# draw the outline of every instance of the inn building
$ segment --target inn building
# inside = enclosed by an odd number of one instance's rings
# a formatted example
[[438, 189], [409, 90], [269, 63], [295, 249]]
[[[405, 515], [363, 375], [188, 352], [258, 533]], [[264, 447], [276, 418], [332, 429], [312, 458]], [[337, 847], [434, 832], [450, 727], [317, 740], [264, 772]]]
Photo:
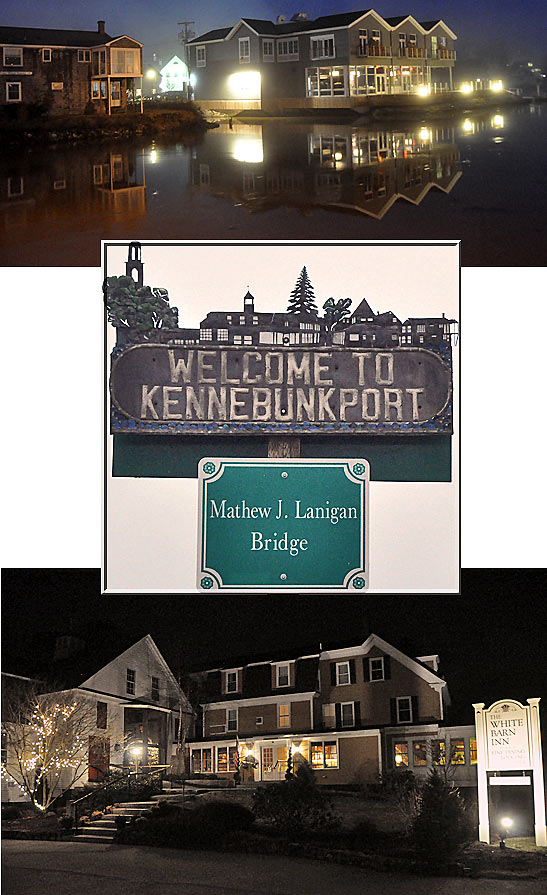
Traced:
[[259, 109], [270, 112], [278, 112], [287, 108], [333, 108], [356, 107], [366, 104], [369, 98], [387, 95], [422, 94], [453, 89], [454, 43], [457, 36], [441, 18], [421, 22], [412, 15], [385, 17], [371, 8], [309, 19], [306, 13], [296, 13], [289, 22], [283, 14], [275, 22], [243, 17], [231, 25], [210, 31], [189, 41], [188, 50], [196, 101], [205, 109]]
[[231, 779], [239, 766], [243, 782], [256, 783], [283, 779], [290, 759], [295, 770], [304, 759], [311, 765], [320, 784], [375, 784], [384, 771], [404, 767], [422, 777], [432, 766], [447, 767], [458, 786], [474, 786], [476, 781], [476, 746], [474, 726], [451, 727], [446, 724], [446, 712], [450, 702], [447, 684], [440, 674], [438, 655], [411, 657], [373, 633], [359, 645], [320, 650], [303, 656], [283, 653], [264, 659], [242, 662], [193, 674], [187, 686], [199, 705], [197, 736], [189, 745], [191, 772]]

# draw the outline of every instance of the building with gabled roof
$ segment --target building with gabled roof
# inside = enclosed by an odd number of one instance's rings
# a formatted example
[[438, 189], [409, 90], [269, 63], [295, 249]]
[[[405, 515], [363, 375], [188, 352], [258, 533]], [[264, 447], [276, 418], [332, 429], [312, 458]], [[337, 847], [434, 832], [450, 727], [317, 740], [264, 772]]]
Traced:
[[195, 98], [204, 108], [221, 110], [256, 109], [273, 112], [291, 108], [345, 108], [366, 105], [369, 97], [400, 94], [426, 94], [453, 88], [452, 74], [455, 58], [454, 43], [457, 35], [440, 19], [422, 24], [412, 15], [385, 18], [371, 8], [365, 10], [337, 13], [310, 19], [300, 14], [287, 21], [281, 16], [276, 23], [242, 16], [231, 27], [212, 30], [188, 42], [189, 62], [195, 84]]
[[105, 31], [105, 22], [99, 19], [96, 31], [0, 26], [0, 52], [2, 56], [2, 67], [0, 71], [0, 106], [8, 108], [22, 104], [35, 107], [50, 115], [73, 113], [96, 110], [108, 113], [129, 108], [142, 112], [142, 44], [126, 34], [113, 37]]

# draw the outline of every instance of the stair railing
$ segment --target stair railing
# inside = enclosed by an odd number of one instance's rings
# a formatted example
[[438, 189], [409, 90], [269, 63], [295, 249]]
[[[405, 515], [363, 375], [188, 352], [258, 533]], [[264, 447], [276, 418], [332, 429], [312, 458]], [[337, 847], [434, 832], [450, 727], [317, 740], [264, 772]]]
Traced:
[[[118, 779], [108, 781], [104, 784], [94, 788], [79, 798], [69, 802], [67, 814], [73, 819], [73, 829], [76, 834], [79, 829], [79, 821], [82, 815], [83, 803], [98, 793], [102, 792], [104, 796], [104, 801], [103, 808], [106, 808], [108, 803], [107, 792], [119, 785], [121, 777], [116, 778]], [[146, 777], [152, 781], [157, 777], [160, 788], [163, 783], [163, 778], [171, 766], [167, 765], [155, 766], [153, 770], [141, 771], [139, 772], [121, 768], [122, 775], [127, 779], [129, 791], [131, 791], [132, 778], [136, 783], [138, 778]], [[119, 766], [112, 766], [116, 771], [120, 771]]]

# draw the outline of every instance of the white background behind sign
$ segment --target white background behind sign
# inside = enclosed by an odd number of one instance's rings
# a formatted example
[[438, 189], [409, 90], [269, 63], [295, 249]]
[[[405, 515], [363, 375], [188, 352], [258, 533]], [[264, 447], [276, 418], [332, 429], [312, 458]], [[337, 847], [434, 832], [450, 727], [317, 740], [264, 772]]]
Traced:
[[[37, 567], [98, 568], [101, 562], [102, 434], [102, 315], [99, 300], [102, 276], [98, 268], [28, 268], [2, 270], [3, 294], [25, 307], [25, 322], [13, 318], [10, 333], [4, 335], [1, 358], [4, 384], [17, 379], [18, 413], [11, 420], [4, 414], [3, 467], [4, 530], [0, 548], [2, 567]], [[507, 360], [523, 350], [513, 324], [519, 307], [540, 325], [544, 317], [545, 270], [541, 268], [463, 268], [462, 273], [462, 320], [466, 332], [461, 344], [463, 405], [462, 464], [462, 566], [470, 568], [535, 568], [546, 565], [544, 535], [537, 518], [547, 498], [542, 438], [523, 438], [523, 427], [530, 426], [537, 409], [533, 390], [511, 375]], [[525, 345], [527, 385], [544, 381], [544, 355], [539, 331], [536, 345]], [[162, 541], [168, 549], [181, 548], [176, 520], [167, 519]], [[393, 535], [401, 534], [403, 518], [384, 521]], [[117, 537], [130, 539], [133, 531], [129, 514]], [[182, 561], [193, 556], [194, 542], [182, 545]], [[144, 535], [155, 547], [155, 534], [145, 519]], [[143, 500], [153, 484], [150, 480], [139, 483]], [[409, 503], [416, 501], [415, 486], [406, 485]], [[373, 298], [367, 273], [362, 294]], [[117, 488], [128, 491], [132, 482], [118, 479]], [[195, 499], [184, 508], [188, 517], [195, 511]], [[291, 289], [295, 280], [290, 270]]]

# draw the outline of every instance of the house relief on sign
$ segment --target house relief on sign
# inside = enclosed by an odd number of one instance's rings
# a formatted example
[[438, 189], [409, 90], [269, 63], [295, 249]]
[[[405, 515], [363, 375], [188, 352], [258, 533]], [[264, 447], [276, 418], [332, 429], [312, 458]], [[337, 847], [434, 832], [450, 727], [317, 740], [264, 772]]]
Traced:
[[242, 312], [210, 312], [196, 330], [180, 328], [177, 309], [170, 306], [166, 290], [144, 288], [140, 246], [131, 245], [126, 277], [110, 277], [107, 282], [107, 303], [110, 321], [118, 328], [118, 342], [111, 359], [112, 431], [241, 433], [291, 431], [300, 432], [451, 432], [451, 348], [455, 321], [444, 318], [409, 318], [403, 325], [391, 311], [375, 315], [365, 299], [351, 315], [351, 299], [329, 299], [323, 304], [324, 317], [320, 317], [307, 271], [304, 267], [290, 296], [286, 313], [258, 313], [251, 293], [244, 295]]

